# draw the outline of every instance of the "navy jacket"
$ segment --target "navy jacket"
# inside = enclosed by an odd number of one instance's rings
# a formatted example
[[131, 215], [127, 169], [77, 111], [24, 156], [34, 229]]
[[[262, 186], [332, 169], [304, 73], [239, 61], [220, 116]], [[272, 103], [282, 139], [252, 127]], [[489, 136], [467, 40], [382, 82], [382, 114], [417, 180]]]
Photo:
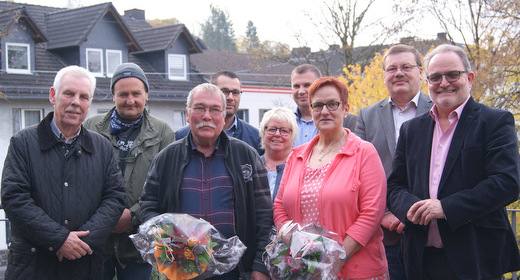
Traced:
[[[517, 199], [519, 194], [518, 149], [513, 114], [499, 109], [494, 109], [478, 103], [470, 98], [461, 114], [459, 122], [455, 130], [439, 185], [438, 199], [440, 200], [446, 219], [438, 220], [439, 231], [448, 260], [459, 279], [479, 279], [496, 277], [510, 271], [520, 270], [520, 258], [516, 240], [507, 217], [505, 206]], [[423, 253], [427, 239], [428, 227], [413, 224], [406, 219], [406, 213], [415, 202], [429, 198], [429, 174], [432, 139], [435, 122], [429, 114], [424, 114], [403, 124], [395, 153], [392, 172], [388, 180], [387, 204], [390, 210], [406, 225], [403, 239], [403, 252], [405, 268], [409, 279], [421, 279]]]

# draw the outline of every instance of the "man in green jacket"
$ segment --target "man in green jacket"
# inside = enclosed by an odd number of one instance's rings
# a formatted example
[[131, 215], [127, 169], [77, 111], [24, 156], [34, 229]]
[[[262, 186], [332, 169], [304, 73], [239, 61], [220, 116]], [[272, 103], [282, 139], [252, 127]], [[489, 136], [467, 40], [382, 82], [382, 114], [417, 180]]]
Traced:
[[117, 280], [134, 279], [149, 279], [152, 267], [141, 258], [140, 254], [135, 248], [128, 236], [130, 233], [135, 233], [141, 221], [139, 199], [150, 164], [155, 155], [169, 144], [175, 140], [174, 132], [168, 124], [150, 115], [145, 109], [145, 105], [148, 98], [148, 80], [140, 67], [133, 63], [123, 63], [116, 68], [111, 81], [111, 89], [115, 106], [108, 113], [90, 117], [84, 123], [85, 127], [98, 133], [110, 140], [113, 146], [126, 185], [126, 207], [118, 223], [114, 228], [107, 242], [104, 272], [104, 279], [111, 280], [117, 272]]

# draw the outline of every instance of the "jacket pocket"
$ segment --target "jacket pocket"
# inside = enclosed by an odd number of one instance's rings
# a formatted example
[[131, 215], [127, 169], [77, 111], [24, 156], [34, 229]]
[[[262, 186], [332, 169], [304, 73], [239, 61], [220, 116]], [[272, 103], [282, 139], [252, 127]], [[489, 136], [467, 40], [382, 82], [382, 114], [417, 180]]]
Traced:
[[15, 243], [11, 242], [9, 245], [8, 254], [8, 263], [6, 273], [5, 275], [6, 279], [34, 279], [34, 273], [36, 268], [37, 256], [37, 251], [38, 249], [30, 244], [24, 243]]

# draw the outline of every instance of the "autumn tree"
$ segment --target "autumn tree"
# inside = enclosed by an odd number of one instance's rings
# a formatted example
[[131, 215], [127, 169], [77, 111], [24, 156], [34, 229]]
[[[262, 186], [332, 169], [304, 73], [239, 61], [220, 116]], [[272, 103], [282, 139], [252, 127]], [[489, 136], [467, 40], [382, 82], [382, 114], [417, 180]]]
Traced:
[[451, 41], [461, 43], [467, 53], [476, 76], [472, 86], [472, 96], [478, 101], [513, 112], [518, 119], [520, 115], [519, 99], [520, 87], [520, 48], [519, 44], [520, 30], [520, 0], [468, 0], [464, 1], [440, 0], [431, 0], [424, 7], [435, 16]]
[[229, 17], [228, 13], [210, 4], [211, 15], [204, 24], [201, 25], [201, 31], [202, 37], [207, 46], [214, 50], [224, 50], [232, 52], [236, 52], [236, 41], [234, 33], [233, 25]]

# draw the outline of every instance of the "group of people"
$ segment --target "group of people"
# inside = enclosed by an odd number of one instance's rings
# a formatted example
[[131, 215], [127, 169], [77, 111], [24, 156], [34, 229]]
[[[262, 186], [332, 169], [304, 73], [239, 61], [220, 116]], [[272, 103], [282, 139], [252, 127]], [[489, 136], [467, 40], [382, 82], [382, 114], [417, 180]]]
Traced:
[[[270, 279], [262, 259], [273, 225], [278, 229], [291, 220], [302, 225], [313, 223], [339, 235], [346, 253], [345, 262], [338, 275], [338, 279], [501, 279], [502, 273], [520, 270], [520, 254], [504, 208], [519, 195], [519, 156], [513, 114], [477, 103], [470, 94], [475, 75], [463, 49], [452, 45], [440, 45], [423, 58], [412, 46], [394, 45], [384, 54], [383, 73], [389, 97], [360, 110], [357, 116], [349, 112], [347, 86], [334, 77], [322, 77], [318, 68], [307, 64], [296, 67], [291, 75], [292, 94], [297, 107], [295, 112], [283, 107], [274, 108], [265, 113], [258, 130], [236, 116], [242, 94], [240, 77], [229, 71], [216, 72], [207, 83], [196, 86], [189, 92], [186, 105], [187, 126], [175, 132], [164, 122], [150, 115], [145, 109], [149, 86], [145, 73], [134, 63], [122, 63], [115, 71], [111, 81], [114, 106], [108, 113], [86, 118], [96, 84], [93, 74], [78, 66], [70, 66], [58, 71], [48, 98], [55, 109], [40, 124], [20, 131], [11, 138], [2, 176], [1, 202], [11, 223], [10, 241], [6, 279], [149, 279], [153, 268], [142, 259], [128, 237], [143, 222], [162, 213], [186, 213], [209, 222], [226, 237], [237, 235], [247, 248], [236, 268], [228, 273], [210, 279]], [[420, 87], [425, 76], [430, 94], [422, 93]]]

